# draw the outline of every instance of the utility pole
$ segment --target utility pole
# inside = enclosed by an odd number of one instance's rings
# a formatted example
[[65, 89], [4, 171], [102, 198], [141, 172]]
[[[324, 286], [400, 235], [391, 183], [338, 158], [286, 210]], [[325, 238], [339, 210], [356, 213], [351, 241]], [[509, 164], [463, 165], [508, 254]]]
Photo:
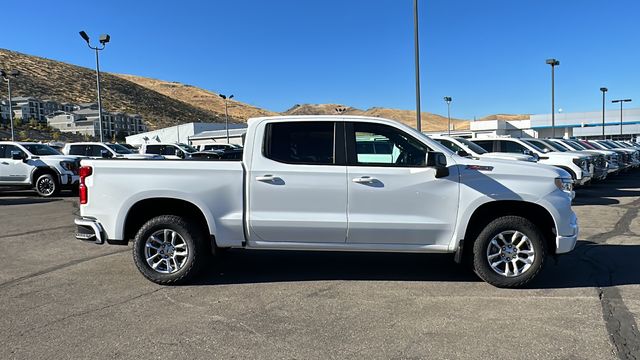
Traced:
[[225, 109], [225, 113], [226, 135], [227, 143], [228, 145], [230, 141], [229, 130], [229, 124], [228, 119], [229, 121], [228, 114], [228, 108], [227, 101], [233, 98], [235, 96], [233, 95], [228, 96], [221, 94], [218, 95], [224, 100]]
[[20, 72], [16, 70], [11, 71], [8, 73], [4, 70], [0, 69], [0, 76], [7, 82], [8, 88], [9, 113], [9, 117], [11, 136], [11, 141], [15, 141], [14, 135], [13, 112], [12, 102], [11, 81], [11, 77], [17, 78], [20, 74]]
[[555, 129], [555, 78], [555, 70], [554, 70], [556, 65], [557, 67], [560, 63], [558, 60], [554, 59], [547, 59], [545, 63], [551, 65], [551, 94], [552, 102], [551, 100], [552, 113], [551, 111], [552, 119], [552, 136], [554, 139], [556, 134]]
[[84, 30], [79, 32], [81, 37], [85, 40], [89, 48], [95, 50], [96, 64], [96, 75], [97, 89], [99, 120], [100, 142], [103, 142], [103, 137], [102, 116], [101, 89], [100, 73], [99, 62], [99, 51], [103, 50], [106, 46], [106, 45], [110, 40], [110, 36], [107, 34], [103, 34], [99, 36], [99, 41], [102, 47], [94, 47], [90, 45], [90, 39]]
[[421, 109], [420, 102], [421, 104], [420, 88], [419, 51], [418, 21], [418, 0], [414, 0], [414, 38], [415, 60], [415, 75], [416, 97], [416, 127], [419, 132], [421, 132]]

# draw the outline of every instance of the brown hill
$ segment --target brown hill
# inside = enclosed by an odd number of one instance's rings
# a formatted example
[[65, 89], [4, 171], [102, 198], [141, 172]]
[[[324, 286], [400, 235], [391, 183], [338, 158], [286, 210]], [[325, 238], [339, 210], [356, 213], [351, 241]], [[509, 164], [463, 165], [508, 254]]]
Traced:
[[[49, 99], [61, 102], [83, 103], [96, 101], [95, 80], [95, 74], [94, 70], [61, 62], [24, 54], [7, 50], [0, 49], [0, 67], [11, 70], [17, 70], [21, 71], [21, 76], [13, 82], [12, 96], [31, 96], [42, 99]], [[146, 124], [152, 129], [198, 120], [207, 122], [222, 121], [222, 117], [218, 114], [211, 112], [151, 90], [135, 83], [107, 73], [102, 73], [102, 84], [103, 108], [109, 111], [120, 111], [142, 115]], [[6, 86], [0, 86], [0, 97], [6, 98]]]
[[[177, 100], [181, 101], [199, 108], [216, 114], [221, 117], [225, 114], [224, 104], [224, 100], [216, 93], [200, 88], [191, 85], [148, 78], [133, 75], [117, 74], [113, 74], [116, 76]], [[278, 115], [278, 113], [266, 110], [231, 99], [228, 102], [228, 108], [229, 116], [235, 119], [245, 121], [250, 117], [271, 116]]]
[[[404, 110], [376, 107], [364, 110], [338, 104], [304, 104], [302, 105], [296, 105], [282, 114], [289, 115], [334, 115], [339, 113], [336, 109], [344, 109], [343, 114], [364, 116], [381, 117], [396, 120], [410, 126], [415, 127], [416, 123], [416, 112], [411, 110]], [[422, 131], [446, 131], [448, 119], [440, 115], [424, 112], [422, 112]], [[464, 130], [469, 129], [469, 122], [465, 120], [455, 119], [452, 118], [452, 126], [457, 130]]]
[[493, 120], [504, 120], [508, 121], [515, 120], [527, 120], [531, 117], [530, 116], [529, 114], [496, 114], [492, 115], [486, 116], [477, 120], [480, 120], [478, 121]]

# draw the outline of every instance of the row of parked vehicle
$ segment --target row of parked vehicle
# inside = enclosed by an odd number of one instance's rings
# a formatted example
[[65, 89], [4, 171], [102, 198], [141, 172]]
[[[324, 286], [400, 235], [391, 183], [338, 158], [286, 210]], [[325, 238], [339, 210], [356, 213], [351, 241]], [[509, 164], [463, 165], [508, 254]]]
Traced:
[[242, 148], [232, 144], [222, 144], [200, 145], [200, 150], [185, 144], [145, 144], [139, 149], [125, 144], [92, 142], [69, 143], [63, 146], [50, 145], [41, 143], [0, 141], [0, 188], [21, 189], [33, 189], [42, 197], [54, 196], [63, 190], [76, 191], [79, 184], [79, 174], [80, 160], [88, 158], [139, 159], [151, 160], [204, 158], [211, 159], [236, 159], [241, 157]]
[[603, 181], [607, 176], [640, 167], [640, 143], [628, 141], [564, 139], [511, 138], [467, 139], [458, 137], [438, 136], [433, 136], [434, 139], [459, 155], [486, 158], [505, 159], [536, 162], [561, 168], [570, 174], [576, 186], [582, 186], [594, 181]]

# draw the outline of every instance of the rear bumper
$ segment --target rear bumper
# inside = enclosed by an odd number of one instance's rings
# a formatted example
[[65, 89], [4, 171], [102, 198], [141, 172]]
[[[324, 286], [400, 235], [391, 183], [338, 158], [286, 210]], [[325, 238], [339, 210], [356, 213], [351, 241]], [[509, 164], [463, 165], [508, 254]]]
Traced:
[[106, 238], [104, 230], [101, 224], [97, 220], [89, 218], [76, 218], [74, 221], [77, 227], [77, 230], [75, 235], [76, 239], [87, 241], [91, 241], [97, 244], [104, 244]]

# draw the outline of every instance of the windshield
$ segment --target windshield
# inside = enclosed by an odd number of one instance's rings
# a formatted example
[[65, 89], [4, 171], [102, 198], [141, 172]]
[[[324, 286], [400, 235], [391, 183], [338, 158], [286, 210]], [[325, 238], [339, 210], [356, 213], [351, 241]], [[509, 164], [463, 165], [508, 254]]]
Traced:
[[572, 146], [574, 149], [579, 150], [586, 150], [586, 147], [576, 141], [566, 140], [565, 141], [565, 142]]
[[28, 150], [31, 154], [39, 156], [57, 155], [61, 155], [61, 153], [47, 145], [41, 144], [23, 144], [22, 146]]
[[547, 153], [555, 150], [551, 148], [544, 143], [540, 141], [534, 140], [523, 140], [525, 143], [532, 147], [537, 151], [543, 153]]
[[123, 146], [119, 144], [106, 144], [108, 147], [118, 154], [132, 154], [132, 151]]
[[468, 148], [473, 152], [479, 154], [483, 154], [488, 152], [485, 149], [478, 145], [468, 140], [463, 138], [455, 137], [456, 140], [467, 147]]
[[596, 142], [596, 144], [598, 144], [606, 149], [612, 149], [613, 147], [611, 145], [604, 141], [599, 141], [601, 142]]
[[556, 142], [549, 140], [543, 140], [544, 143], [548, 145], [552, 148], [557, 151], [564, 152], [568, 151], [569, 149], [562, 144], [558, 142]]
[[199, 151], [191, 146], [181, 143], [177, 144], [175, 144], [183, 150], [189, 153], [194, 153]]

